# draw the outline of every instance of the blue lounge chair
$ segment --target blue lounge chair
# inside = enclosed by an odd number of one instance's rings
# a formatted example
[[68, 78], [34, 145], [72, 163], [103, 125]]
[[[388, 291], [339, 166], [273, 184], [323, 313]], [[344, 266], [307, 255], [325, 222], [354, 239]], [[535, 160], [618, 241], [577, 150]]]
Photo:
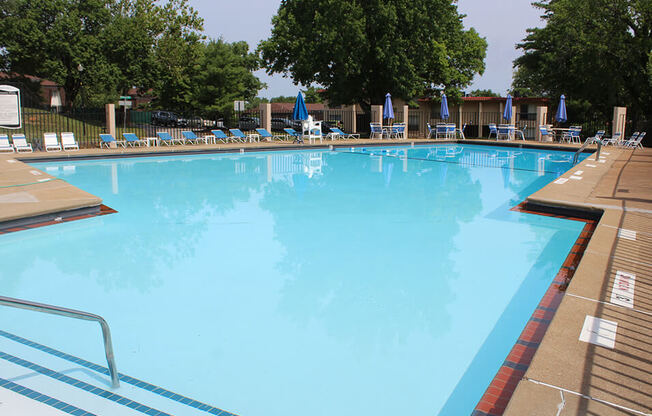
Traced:
[[217, 141], [218, 139], [224, 143], [226, 143], [228, 142], [230, 138], [221, 130], [211, 130], [211, 132]]
[[13, 153], [15, 150], [11, 144], [10, 144], [8, 135], [0, 135], [0, 152], [8, 151]]
[[646, 134], [646, 132], [642, 132], [637, 135], [636, 134], [636, 133], [628, 140], [621, 145], [622, 147], [626, 147], [636, 149], [638, 148], [643, 149], [643, 147], [641, 143]]
[[105, 147], [109, 148], [111, 143], [115, 143], [116, 145], [120, 145], [124, 147], [126, 147], [124, 141], [118, 141], [110, 134], [99, 134], [99, 136], [101, 140], [100, 145], [101, 149], [102, 145], [107, 146]]
[[331, 127], [330, 130], [334, 133], [345, 139], [358, 139], [360, 138], [360, 134], [349, 134], [344, 132], [340, 129], [336, 127]]
[[177, 139], [172, 136], [171, 136], [169, 132], [158, 132], [156, 133], [160, 140], [160, 143], [163, 143], [167, 145], [172, 145], [176, 142], [182, 144], [184, 143], [184, 139]]
[[247, 134], [243, 133], [240, 129], [229, 129], [230, 134], [231, 133], [232, 137], [235, 137], [239, 141], [244, 142], [248, 141], [251, 142], [258, 141], [260, 135], [256, 134]]
[[17, 153], [20, 153], [21, 151], [26, 152], [33, 152], [33, 149], [31, 144], [26, 142], [26, 138], [24, 134], [14, 134], [13, 136], [12, 134], [13, 145]]
[[196, 144], [200, 141], [204, 141], [205, 144], [208, 144], [208, 139], [206, 136], [202, 137], [198, 137], [194, 132], [190, 131], [182, 131], [182, 135], [184, 136], [184, 141], [190, 142]]
[[134, 148], [136, 144], [139, 146], [144, 143], [146, 143], [146, 140], [143, 140], [139, 139], [135, 133], [123, 133], [123, 136], [125, 140], [125, 144], [130, 145]]
[[275, 135], [271, 133], [266, 129], [262, 128], [256, 128], [256, 130], [260, 138], [270, 141], [277, 139], [281, 141], [283, 141], [288, 137], [285, 135]]
[[299, 143], [304, 143], [303, 137], [302, 133], [300, 133], [296, 131], [292, 128], [284, 128], [284, 130], [289, 136], [294, 137], [294, 142]]
[[427, 123], [427, 127], [428, 133], [427, 138], [431, 138], [433, 134], [436, 135], [436, 129], [431, 127], [430, 123]]

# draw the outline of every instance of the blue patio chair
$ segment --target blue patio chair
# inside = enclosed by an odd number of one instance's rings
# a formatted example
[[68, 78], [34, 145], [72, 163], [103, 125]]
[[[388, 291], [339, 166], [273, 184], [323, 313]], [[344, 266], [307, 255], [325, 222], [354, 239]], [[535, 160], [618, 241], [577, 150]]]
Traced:
[[370, 138], [372, 139], [376, 136], [381, 139], [383, 138], [384, 132], [380, 123], [370, 123]]
[[106, 148], [110, 148], [110, 144], [112, 143], [126, 147], [124, 141], [118, 141], [110, 134], [99, 134], [100, 140], [100, 147], [101, 149], [102, 145], [106, 146]]
[[510, 140], [511, 138], [511, 129], [509, 125], [499, 125], [497, 128], [498, 132], [497, 133], [496, 139], [498, 140], [502, 138], [506, 140]]
[[125, 144], [134, 147], [136, 145], [140, 146], [142, 144], [147, 142], [148, 141], [139, 139], [135, 133], [123, 133], [123, 136], [125, 140]]
[[489, 130], [489, 134], [487, 138], [489, 139], [491, 137], [492, 133], [497, 140], [498, 134], [498, 130], [496, 124], [490, 123], [489, 125], [488, 123]]
[[398, 123], [393, 125], [392, 125], [389, 131], [389, 138], [392, 138], [401, 139], [404, 137], [405, 125], [404, 123]]
[[427, 124], [427, 128], [428, 132], [427, 138], [431, 138], [434, 133], [436, 136], [436, 129], [431, 127], [430, 123], [425, 123]]
[[194, 132], [190, 131], [182, 131], [182, 135], [184, 136], [184, 141], [185, 141], [196, 144], [200, 141], [202, 141], [206, 144], [208, 144], [208, 137], [204, 136], [205, 137], [198, 137]]
[[231, 139], [221, 130], [211, 130], [211, 132], [217, 141], [218, 139], [224, 143], [226, 143]]
[[435, 128], [435, 138], [437, 139], [442, 138], [447, 139], [451, 138], [454, 134], [455, 129], [454, 125], [442, 124], [437, 124]]
[[343, 132], [342, 130], [336, 127], [331, 127], [330, 130], [341, 137], [347, 139], [358, 139], [360, 138], [360, 134], [351, 134]]
[[27, 142], [26, 138], [24, 134], [13, 134], [12, 137], [13, 145], [17, 153], [20, 153], [21, 151], [26, 152], [33, 152], [33, 149], [31, 144]]
[[464, 123], [461, 129], [457, 128], [455, 131], [455, 134], [459, 133], [461, 138], [461, 139], [465, 140], [465, 134], [464, 132], [467, 126], [467, 123]]
[[184, 143], [184, 139], [178, 139], [171, 136], [169, 132], [156, 132], [157, 136], [159, 137], [160, 143], [168, 145], [172, 145], [176, 142], [177, 143], [183, 144]]
[[248, 141], [251, 142], [258, 141], [260, 135], [256, 134], [247, 134], [243, 133], [240, 129], [229, 129], [230, 134], [231, 133], [232, 137], [234, 137], [239, 141], [244, 142]]
[[551, 138], [554, 142], [554, 136], [552, 132], [548, 130], [546, 126], [542, 125], [538, 127], [540, 128], [539, 129], [541, 134], [542, 140], [547, 137]]
[[571, 126], [569, 132], [569, 141], [573, 143], [580, 144], [581, 144], [581, 139], [580, 135], [582, 127], [580, 126]]
[[0, 151], [7, 151], [12, 153], [16, 152], [15, 151], [14, 147], [10, 144], [8, 135], [0, 135]]
[[294, 142], [299, 143], [304, 143], [303, 137], [302, 133], [300, 133], [296, 131], [292, 128], [285, 128], [283, 129], [289, 136], [294, 137]]

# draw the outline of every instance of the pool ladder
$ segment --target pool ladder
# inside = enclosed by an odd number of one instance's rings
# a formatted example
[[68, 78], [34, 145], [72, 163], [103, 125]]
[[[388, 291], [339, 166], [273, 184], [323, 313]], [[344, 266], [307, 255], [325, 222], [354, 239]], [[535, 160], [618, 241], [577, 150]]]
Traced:
[[98, 315], [86, 312], [50, 305], [18, 299], [8, 297], [0, 296], [0, 305], [29, 310], [45, 313], [62, 316], [85, 320], [98, 322], [101, 326], [104, 344], [105, 354], [107, 360], [109, 373], [111, 378], [113, 388], [119, 388], [119, 378], [115, 362], [109, 326], [105, 319]]
[[578, 162], [579, 154], [583, 152], [583, 150], [591, 144], [593, 143], [597, 143], [596, 162], [599, 158], [602, 144], [602, 140], [600, 139], [596, 136], [597, 137], [591, 137], [586, 139], [586, 140], [580, 147], [576, 152], [573, 157], [572, 166], [575, 166]]

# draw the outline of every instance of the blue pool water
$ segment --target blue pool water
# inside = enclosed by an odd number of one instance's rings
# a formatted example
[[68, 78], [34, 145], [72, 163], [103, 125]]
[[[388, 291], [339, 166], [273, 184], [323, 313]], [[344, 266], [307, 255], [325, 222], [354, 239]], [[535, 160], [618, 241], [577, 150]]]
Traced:
[[[349, 149], [332, 152], [281, 152], [121, 159], [37, 164], [39, 168], [104, 199], [116, 214], [0, 236], [3, 258], [0, 279], [3, 294], [98, 313], [106, 318], [112, 329], [119, 371], [244, 416], [363, 415], [469, 415], [501, 364], [581, 231], [583, 223], [509, 211], [514, 206], [570, 168], [571, 153], [440, 144], [431, 147]], [[15, 310], [2, 310], [0, 328], [105, 366], [97, 325]]]

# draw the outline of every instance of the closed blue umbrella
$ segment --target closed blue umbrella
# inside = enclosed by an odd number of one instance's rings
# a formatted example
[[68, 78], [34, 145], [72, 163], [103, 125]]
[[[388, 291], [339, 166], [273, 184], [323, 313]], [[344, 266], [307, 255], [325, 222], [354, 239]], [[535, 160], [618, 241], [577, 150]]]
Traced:
[[445, 94], [442, 95], [440, 114], [441, 118], [445, 120], [449, 118], [449, 116], [450, 116], [448, 107], [447, 98]]
[[511, 95], [508, 94], [507, 96], [504, 113], [503, 114], [503, 119], [509, 122], [511, 120], [512, 116], [512, 99]]
[[394, 113], [391, 98], [391, 94], [387, 92], [383, 111], [383, 118], [386, 119], [394, 119]]
[[293, 120], [308, 120], [308, 113], [303, 96], [301, 92], [299, 92], [297, 97], [293, 111]]
[[559, 104], [557, 112], [555, 117], [556, 119], [559, 123], [563, 123], [567, 121], [567, 114], [565, 102], [565, 96], [561, 95]]

